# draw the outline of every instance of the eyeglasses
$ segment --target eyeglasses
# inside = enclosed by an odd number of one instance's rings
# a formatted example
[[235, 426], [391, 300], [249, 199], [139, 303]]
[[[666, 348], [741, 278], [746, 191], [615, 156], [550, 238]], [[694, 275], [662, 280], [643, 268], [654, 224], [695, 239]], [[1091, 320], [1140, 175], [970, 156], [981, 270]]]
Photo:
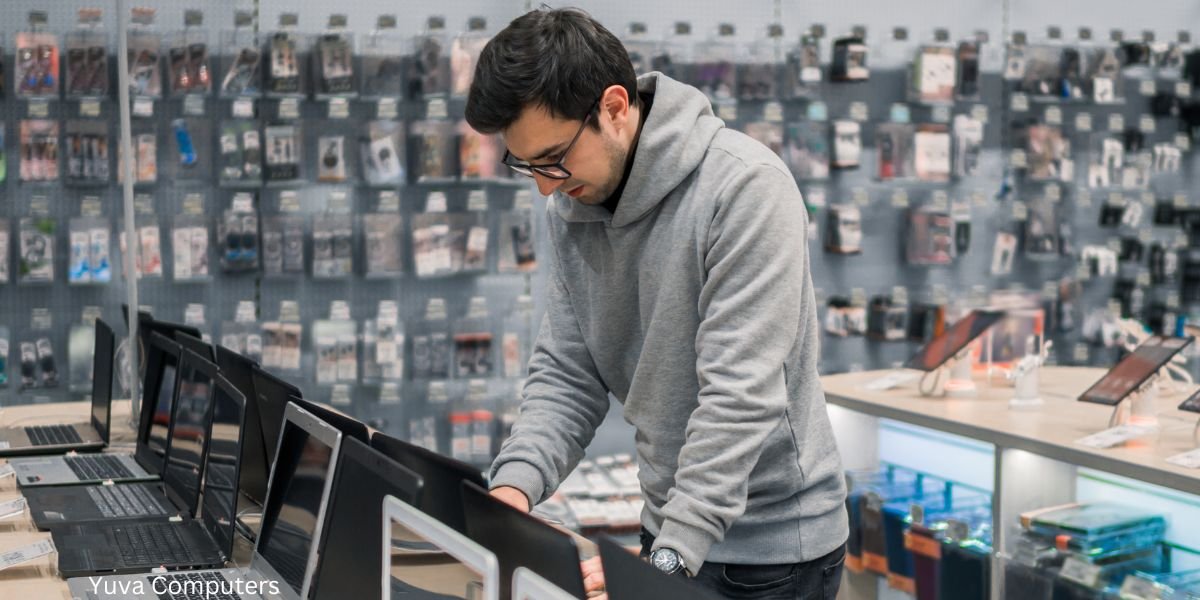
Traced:
[[502, 162], [516, 172], [529, 177], [533, 177], [535, 173], [550, 179], [563, 180], [570, 178], [572, 174], [564, 165], [567, 156], [581, 135], [599, 104], [602, 96], [592, 104], [583, 120], [583, 123], [557, 161], [553, 163], [535, 165], [515, 159], [507, 149], [503, 158]]

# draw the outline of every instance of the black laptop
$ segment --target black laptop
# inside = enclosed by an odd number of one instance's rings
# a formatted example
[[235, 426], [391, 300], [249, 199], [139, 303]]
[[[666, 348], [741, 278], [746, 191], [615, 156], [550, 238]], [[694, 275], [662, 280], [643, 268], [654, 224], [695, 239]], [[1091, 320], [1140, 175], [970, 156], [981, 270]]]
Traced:
[[252, 375], [253, 383], [258, 402], [257, 403], [264, 445], [267, 452], [267, 465], [273, 465], [287, 403], [293, 399], [302, 399], [302, 394], [299, 389], [257, 366]]
[[264, 444], [258, 406], [258, 401], [253, 382], [253, 374], [258, 365], [253, 360], [223, 346], [217, 345], [216, 350], [217, 364], [222, 375], [239, 390], [246, 400], [240, 475], [239, 490], [244, 497], [260, 507], [265, 500], [270, 465]]
[[58, 526], [96, 521], [135, 520], [164, 520], [177, 516], [194, 514], [198, 500], [201, 475], [200, 464], [211, 407], [210, 390], [217, 373], [216, 365], [184, 349], [180, 355], [177, 381], [167, 435], [161, 482], [117, 483], [113, 484], [37, 487], [24, 490], [30, 512], [38, 529], [45, 530]]
[[586, 598], [578, 548], [572, 536], [526, 513], [516, 509], [493, 497], [483, 488], [468, 482], [463, 482], [463, 498], [468, 537], [496, 555], [500, 565], [501, 600], [510, 600], [514, 570], [524, 566], [576, 598]]
[[[180, 347], [177, 343], [159, 334], [151, 334], [147, 355], [147, 366], [143, 380], [144, 400], [141, 407], [134, 453], [105, 453], [13, 459], [10, 463], [14, 469], [17, 482], [21, 488], [54, 485], [74, 485], [82, 483], [143, 481], [159, 479], [165, 450], [166, 428], [169, 423], [177, 376]], [[95, 384], [94, 393], [105, 393], [103, 384]], [[107, 438], [108, 428], [101, 430]], [[96, 376], [103, 377], [99, 370]]]
[[178, 446], [183, 452], [172, 451], [165, 475], [168, 494], [176, 506], [187, 506], [193, 502], [191, 482], [196, 481], [203, 463], [203, 499], [196, 518], [168, 521], [93, 523], [55, 528], [51, 533], [59, 552], [59, 570], [65, 577], [146, 572], [159, 567], [170, 569], [218, 567], [231, 558], [234, 535], [233, 520], [237, 496], [236, 486], [244, 421], [245, 398], [227, 381], [218, 375], [211, 381], [209, 406], [194, 405], [176, 416], [175, 427], [194, 431], [197, 426], [203, 431], [199, 440], [188, 434]]
[[603, 568], [606, 592], [610, 600], [661, 600], [671, 598], [687, 598], [691, 600], [718, 600], [719, 597], [683, 577], [667, 575], [640, 559], [637, 554], [628, 551], [608, 536], [601, 536], [598, 542]]
[[376, 431], [370, 441], [373, 447], [421, 477], [424, 483], [420, 499], [415, 507], [461, 534], [467, 534], [465, 519], [463, 515], [463, 501], [462, 482], [468, 481], [482, 488], [487, 486], [480, 470], [467, 464]]
[[312, 584], [316, 600], [352, 598], [367, 600], [380, 598], [381, 565], [379, 555], [382, 539], [383, 502], [385, 497], [393, 496], [411, 505], [416, 505], [422, 489], [422, 480], [418, 475], [356, 439], [344, 437], [335, 475], [333, 491], [327, 512], [323, 535], [318, 546], [318, 561]]
[[176, 330], [173, 335], [173, 339], [180, 344], [182, 348], [189, 350], [211, 362], [216, 362], [216, 357], [214, 347], [203, 339], [181, 330]]
[[97, 451], [107, 446], [111, 409], [111, 393], [115, 347], [115, 337], [110, 327], [98, 318], [95, 323], [95, 333], [91, 403], [91, 417], [89, 423], [44, 425], [0, 428], [0, 457], [57, 454], [63, 454], [70, 451]]

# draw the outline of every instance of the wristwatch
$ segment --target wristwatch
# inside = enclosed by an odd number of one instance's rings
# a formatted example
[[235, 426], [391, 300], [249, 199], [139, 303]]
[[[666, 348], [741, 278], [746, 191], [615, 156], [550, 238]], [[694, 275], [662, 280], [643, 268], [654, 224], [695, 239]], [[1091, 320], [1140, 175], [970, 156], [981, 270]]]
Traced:
[[687, 570], [679, 553], [673, 549], [667, 548], [660, 548], [650, 553], [650, 563], [659, 570], [668, 575], [682, 575], [690, 577], [691, 573]]

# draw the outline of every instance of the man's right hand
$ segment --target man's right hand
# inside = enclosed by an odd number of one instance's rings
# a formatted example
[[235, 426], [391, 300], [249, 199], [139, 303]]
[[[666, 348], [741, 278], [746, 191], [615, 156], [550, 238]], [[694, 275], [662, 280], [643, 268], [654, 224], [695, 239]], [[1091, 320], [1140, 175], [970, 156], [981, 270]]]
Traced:
[[521, 490], [510, 486], [502, 486], [491, 490], [490, 495], [519, 510], [526, 513], [530, 512], [530, 504], [529, 500]]

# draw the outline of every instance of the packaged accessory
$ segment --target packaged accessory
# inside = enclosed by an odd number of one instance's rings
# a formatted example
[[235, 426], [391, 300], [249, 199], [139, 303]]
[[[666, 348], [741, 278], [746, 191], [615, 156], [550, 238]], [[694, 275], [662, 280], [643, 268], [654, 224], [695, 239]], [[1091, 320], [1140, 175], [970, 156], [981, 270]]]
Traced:
[[393, 185], [404, 181], [406, 173], [404, 125], [397, 121], [372, 121], [367, 124], [366, 134], [361, 143], [360, 154], [362, 158], [364, 177], [369, 184], [376, 185]]
[[849, 205], [834, 205], [829, 207], [828, 211], [825, 246], [826, 251], [835, 254], [860, 254], [862, 250], [862, 222], [861, 211], [857, 206]]
[[829, 178], [830, 160], [830, 134], [828, 124], [814, 121], [804, 121], [787, 124], [783, 159], [797, 180], [825, 180]]
[[413, 376], [417, 379], [445, 379], [449, 377], [449, 370], [451, 350], [450, 330], [444, 298], [430, 298], [427, 303], [423, 319], [417, 322], [410, 328], [413, 332]]
[[815, 94], [822, 79], [819, 45], [819, 38], [810, 32], [801, 37], [799, 46], [795, 48], [788, 53], [785, 71], [785, 89], [789, 98], [807, 98]]
[[353, 95], [356, 76], [354, 72], [353, 36], [343, 30], [345, 26], [345, 15], [330, 15], [330, 31], [320, 36], [317, 42], [313, 61], [314, 75], [317, 82], [316, 91], [319, 96], [344, 96]]
[[773, 100], [779, 97], [779, 93], [777, 80], [782, 61], [780, 59], [783, 34], [783, 26], [777, 22], [767, 26], [766, 35], [760, 37], [748, 47], [748, 54], [743, 62], [738, 68], [737, 79], [737, 96], [740, 100], [757, 101]]
[[494, 369], [492, 324], [488, 312], [486, 299], [482, 297], [471, 297], [467, 315], [456, 324], [454, 335], [455, 369], [455, 378], [481, 377], [490, 377]]
[[[266, 88], [269, 95], [276, 96], [290, 96], [302, 93], [301, 76], [302, 53], [306, 50], [307, 38], [287, 29], [272, 34], [268, 43], [268, 56], [269, 64]], [[282, 20], [288, 15], [280, 15]]]
[[220, 251], [222, 270], [227, 273], [248, 272], [257, 271], [259, 264], [259, 246], [258, 219], [254, 195], [249, 192], [240, 192], [234, 195], [229, 209], [224, 212], [219, 223], [217, 235], [221, 245]]
[[505, 148], [499, 136], [483, 134], [476, 131], [464, 120], [458, 123], [460, 176], [462, 180], [506, 180], [511, 178], [512, 170], [502, 164]]
[[869, 70], [867, 63], [868, 49], [863, 39], [858, 37], [846, 37], [834, 40], [832, 63], [830, 75], [831, 80], [844, 82], [855, 81], [866, 81], [869, 77]]
[[409, 62], [408, 91], [407, 97], [417, 99], [428, 97], [443, 96], [449, 92], [450, 84], [450, 70], [447, 35], [445, 31], [445, 19], [441, 16], [429, 16], [426, 30], [414, 39], [413, 56]]
[[261, 93], [260, 76], [262, 54], [260, 41], [254, 31], [253, 24], [253, 15], [248, 11], [236, 11], [235, 16], [235, 30], [222, 34], [222, 46], [225, 50], [224, 55], [228, 63], [224, 68], [224, 73], [220, 81], [220, 94], [225, 97], [256, 96]]
[[784, 148], [783, 145], [783, 125], [778, 123], [758, 121], [746, 123], [742, 128], [745, 134], [766, 146], [775, 154], [782, 157]]
[[378, 18], [376, 29], [362, 39], [361, 59], [363, 80], [362, 85], [362, 96], [372, 98], [400, 98], [403, 92], [404, 80], [404, 72], [402, 66], [402, 56], [405, 52], [404, 47], [404, 38], [396, 33], [396, 15], [382, 15]]
[[10, 278], [10, 258], [9, 253], [10, 235], [9, 222], [5, 219], [0, 219], [0, 284], [5, 284], [9, 282]]
[[66, 122], [66, 182], [75, 185], [104, 185], [110, 181], [109, 155], [109, 140], [106, 122], [97, 120], [75, 120]]
[[266, 179], [270, 181], [288, 181], [300, 178], [301, 145], [300, 130], [297, 125], [277, 125], [266, 127], [264, 131], [264, 144]]
[[108, 56], [107, 52], [109, 44], [107, 35], [101, 26], [100, 10], [79, 10], [79, 28], [65, 35], [66, 56], [66, 93], [68, 97], [103, 97], [107, 95], [109, 83]]
[[876, 141], [878, 170], [877, 177], [881, 180], [886, 181], [896, 179], [911, 179], [914, 175], [913, 153], [914, 133], [913, 125], [906, 123], [881, 123], [876, 130]]
[[256, 185], [262, 181], [262, 145], [261, 136], [255, 123], [251, 121], [227, 121], [220, 126], [219, 143], [221, 155], [220, 182], [231, 185]]
[[394, 278], [403, 274], [403, 240], [404, 224], [400, 213], [390, 213], [378, 212], [363, 215], [362, 222], [365, 236], [366, 274], [367, 278]]
[[203, 12], [196, 10], [187, 10], [185, 14], [185, 29], [172, 35], [170, 39], [168, 54], [168, 67], [169, 87], [172, 95], [177, 97], [189, 94], [206, 94], [211, 91], [212, 81], [209, 52], [208, 32], [203, 27]]
[[858, 122], [847, 120], [838, 120], [833, 122], [833, 140], [832, 167], [841, 169], [858, 168], [862, 149], [861, 134], [861, 127]]
[[718, 26], [716, 37], [706, 42], [697, 45], [691, 73], [691, 83], [703, 92], [714, 102], [727, 102], [735, 99], [735, 92], [737, 88], [737, 74], [736, 65], [739, 61], [739, 46], [734, 43], [735, 29], [732, 24], [723, 23]]
[[923, 124], [918, 126], [913, 138], [914, 146], [913, 166], [917, 179], [927, 182], [945, 182], [949, 180], [951, 172], [951, 138], [947, 126], [936, 124]]
[[160, 66], [162, 39], [159, 34], [150, 30], [149, 26], [153, 21], [153, 9], [149, 13], [149, 20], [139, 22], [135, 12], [135, 27], [129, 31], [127, 45], [129, 93], [135, 97], [160, 98], [163, 93], [162, 70]]
[[451, 94], [456, 97], [466, 97], [472, 82], [476, 65], [483, 49], [492, 37], [486, 32], [487, 26], [486, 18], [480, 17], [470, 17], [468, 21], [468, 31], [461, 34], [453, 42], [450, 52], [450, 70], [452, 78], [451, 89]]
[[927, 104], [943, 104], [953, 102], [955, 95], [957, 68], [957, 59], [954, 47], [942, 45], [930, 45], [921, 48], [912, 67], [912, 95], [915, 101]]
[[22, 182], [41, 182], [56, 181], [59, 177], [58, 154], [59, 126], [58, 121], [29, 119], [20, 121], [20, 177]]
[[536, 270], [537, 264], [533, 226], [532, 198], [528, 191], [522, 191], [515, 194], [513, 211], [502, 214], [500, 219], [498, 272], [530, 272]]
[[457, 173], [454, 163], [456, 151], [454, 125], [447, 121], [417, 121], [411, 125], [410, 132], [417, 169], [416, 175], [418, 183], [431, 183], [453, 181]]
[[1069, 181], [1073, 180], [1073, 164], [1070, 158], [1070, 141], [1064, 137], [1060, 128], [1046, 125], [1031, 125], [1026, 129], [1025, 134], [1027, 159], [1026, 174], [1031, 180], [1040, 181], [1050, 180]]
[[17, 33], [15, 40], [15, 69], [16, 95], [23, 97], [58, 97], [60, 82], [59, 68], [60, 62], [58, 37], [44, 30], [47, 20], [45, 11], [32, 11], [29, 16], [30, 30]]
[[341, 183], [347, 179], [345, 137], [340, 135], [328, 135], [319, 137], [317, 142], [318, 160], [318, 181], [329, 183]]
[[956, 115], [953, 121], [954, 145], [954, 174], [959, 177], [968, 177], [974, 175], [978, 170], [984, 132], [984, 126], [982, 122], [974, 118], [964, 115]]
[[46, 217], [26, 217], [20, 221], [20, 254], [19, 275], [21, 283], [47, 283], [54, 281], [54, 249], [57, 225], [54, 219]]
[[980, 86], [979, 81], [980, 69], [979, 65], [980, 45], [979, 41], [961, 41], [957, 49], [957, 63], [958, 73], [956, 95], [959, 99], [968, 100], [979, 98], [980, 93]]
[[908, 264], [919, 265], [949, 265], [955, 260], [956, 252], [954, 220], [951, 215], [943, 210], [929, 206], [925, 206], [909, 211], [906, 250]]

